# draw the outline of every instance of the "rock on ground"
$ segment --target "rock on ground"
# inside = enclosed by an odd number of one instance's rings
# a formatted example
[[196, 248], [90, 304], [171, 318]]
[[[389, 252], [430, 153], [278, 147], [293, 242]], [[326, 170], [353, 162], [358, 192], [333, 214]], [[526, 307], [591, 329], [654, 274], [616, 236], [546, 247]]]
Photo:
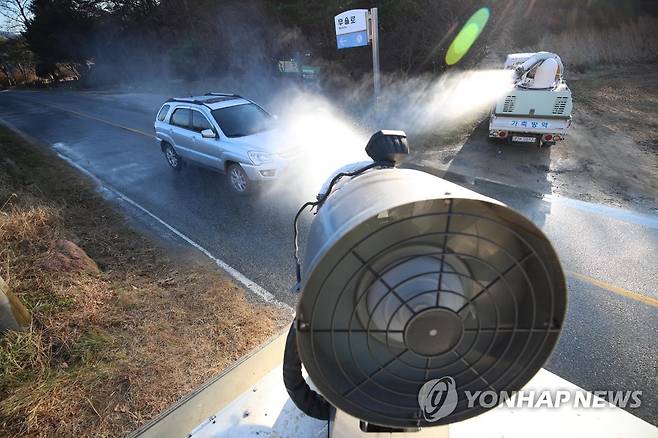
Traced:
[[94, 274], [101, 273], [96, 262], [87, 255], [84, 250], [71, 241], [63, 239], [58, 239], [55, 244], [55, 252], [42, 261], [42, 267], [47, 270], [53, 272], [78, 272], [82, 271]]

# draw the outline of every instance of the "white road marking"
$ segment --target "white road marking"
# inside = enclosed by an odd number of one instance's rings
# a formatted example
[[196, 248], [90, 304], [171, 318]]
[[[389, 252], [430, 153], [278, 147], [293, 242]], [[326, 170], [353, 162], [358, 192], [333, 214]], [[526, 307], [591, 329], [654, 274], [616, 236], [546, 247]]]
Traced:
[[175, 228], [131, 199], [113, 189], [109, 189], [119, 198], [145, 213], [182, 239], [212, 260], [223, 270], [253, 293], [257, 295], [267, 302], [286, 307], [290, 307], [278, 300], [268, 291], [225, 262], [215, 256], [209, 251]]
[[587, 202], [558, 195], [551, 194], [543, 196], [542, 200], [551, 203], [561, 203], [569, 207], [590, 213], [615, 219], [624, 222], [638, 225], [658, 230], [658, 217], [651, 215], [620, 208], [608, 206], [600, 204]]
[[226, 272], [250, 291], [268, 303], [290, 310], [293, 310], [289, 305], [276, 299], [274, 295], [222, 260], [214, 256], [210, 251], [206, 249], [186, 235], [151, 212], [119, 191], [107, 185], [92, 173], [65, 155], [57, 153], [59, 157], [81, 172], [89, 177], [101, 188], [108, 191], [117, 197], [146, 214], [183, 240], [212, 260], [216, 265]]
[[[658, 229], [658, 220], [655, 215], [602, 204], [584, 201], [556, 194], [544, 194], [537, 192], [529, 191], [537, 198], [549, 204], [561, 204], [565, 206], [599, 216], [611, 218], [624, 222], [644, 226], [649, 228]], [[476, 177], [456, 172], [448, 171], [447, 167], [438, 167], [435, 169], [443, 173], [432, 172], [427, 166], [412, 166], [412, 168], [421, 170], [451, 181], [450, 176], [453, 175], [464, 181], [454, 183], [461, 185], [467, 184], [473, 186], [477, 186], [476, 181], [478, 181], [513, 189], [528, 191], [528, 189], [521, 187], [512, 185], [508, 183], [480, 176]]]

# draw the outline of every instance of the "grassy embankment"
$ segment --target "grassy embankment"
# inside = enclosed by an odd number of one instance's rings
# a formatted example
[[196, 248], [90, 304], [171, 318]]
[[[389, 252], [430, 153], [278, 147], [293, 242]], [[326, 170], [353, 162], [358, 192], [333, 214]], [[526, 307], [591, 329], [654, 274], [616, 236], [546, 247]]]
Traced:
[[[287, 316], [276, 309], [250, 302], [243, 291], [211, 264], [178, 245], [165, 247], [131, 227], [117, 210], [97, 193], [92, 185], [55, 156], [0, 129], [0, 274], [33, 313], [32, 326], [26, 332], [10, 332], [0, 339], [0, 436], [119, 436], [135, 429], [192, 389], [261, 343], [285, 323]], [[59, 239], [70, 240], [82, 248], [99, 266], [77, 269], [58, 262], [57, 243]]]

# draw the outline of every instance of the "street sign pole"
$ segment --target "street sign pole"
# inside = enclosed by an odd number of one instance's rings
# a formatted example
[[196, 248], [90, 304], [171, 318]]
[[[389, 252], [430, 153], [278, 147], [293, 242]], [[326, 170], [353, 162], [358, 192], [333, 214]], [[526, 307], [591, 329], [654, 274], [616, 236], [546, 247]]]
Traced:
[[379, 97], [381, 85], [380, 82], [380, 73], [379, 50], [378, 20], [378, 9], [373, 7], [370, 11], [370, 28], [372, 52], [373, 72], [374, 96], [376, 101]]
[[378, 29], [378, 8], [373, 8], [368, 11], [367, 9], [357, 9], [345, 11], [335, 16], [334, 20], [336, 35], [337, 49], [344, 49], [372, 45], [373, 79], [375, 102], [379, 98], [380, 90], [379, 36]]

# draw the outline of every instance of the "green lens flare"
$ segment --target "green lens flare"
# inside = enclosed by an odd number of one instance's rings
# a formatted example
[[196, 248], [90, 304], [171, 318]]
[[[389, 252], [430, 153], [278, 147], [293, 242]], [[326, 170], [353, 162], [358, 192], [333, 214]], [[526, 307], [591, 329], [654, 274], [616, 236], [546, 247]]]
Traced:
[[482, 32], [490, 16], [490, 12], [488, 8], [484, 7], [475, 12], [465, 24], [449, 46], [445, 59], [446, 64], [453, 65], [460, 61], [466, 54], [470, 48]]

